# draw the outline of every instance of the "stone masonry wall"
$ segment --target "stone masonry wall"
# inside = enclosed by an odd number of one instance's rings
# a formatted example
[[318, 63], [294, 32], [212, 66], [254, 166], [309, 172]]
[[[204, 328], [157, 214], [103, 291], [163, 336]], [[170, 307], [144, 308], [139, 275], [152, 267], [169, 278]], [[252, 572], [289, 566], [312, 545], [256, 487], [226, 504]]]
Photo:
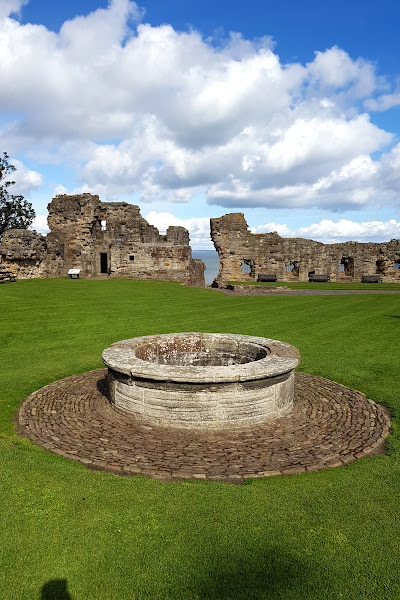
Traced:
[[[200, 261], [193, 259], [187, 230], [181, 227], [169, 227], [165, 235], [160, 235], [158, 230], [142, 217], [138, 207], [127, 203], [103, 203], [96, 195], [83, 194], [74, 196], [57, 195], [48, 206], [48, 224], [51, 232], [45, 237], [34, 232], [15, 230], [5, 232], [0, 244], [0, 254], [1, 262], [20, 277], [55, 277], [66, 276], [69, 269], [74, 268], [81, 269], [81, 277], [105, 276], [178, 281], [192, 285], [204, 285], [204, 264]], [[25, 263], [30, 260], [29, 268]]]
[[[275, 274], [278, 281], [308, 281], [310, 273], [330, 275], [330, 281], [347, 282], [360, 282], [363, 275], [380, 275], [384, 282], [400, 282], [400, 240], [394, 239], [386, 243], [359, 243], [351, 241], [337, 244], [325, 244], [311, 240], [299, 238], [282, 238], [276, 233], [252, 234], [248, 229], [243, 213], [231, 213], [218, 218], [211, 219], [211, 236], [220, 259], [220, 273], [216, 280], [220, 282], [233, 281], [256, 281], [258, 274]], [[241, 268], [248, 268], [251, 273], [243, 273]]]
[[0, 266], [23, 278], [44, 277], [45, 267], [43, 259], [46, 253], [46, 245], [44, 237], [34, 231], [16, 229], [7, 231], [3, 235], [0, 245]]

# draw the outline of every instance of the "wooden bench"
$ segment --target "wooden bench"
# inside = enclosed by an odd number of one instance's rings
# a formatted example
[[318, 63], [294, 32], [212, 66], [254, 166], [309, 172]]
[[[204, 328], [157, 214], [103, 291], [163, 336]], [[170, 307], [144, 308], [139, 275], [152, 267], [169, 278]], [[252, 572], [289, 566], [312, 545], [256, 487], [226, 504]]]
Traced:
[[75, 278], [79, 278], [80, 273], [81, 269], [77, 269], [71, 268], [73, 269], [69, 269], [68, 274], [68, 275], [71, 279]]
[[330, 278], [329, 274], [313, 274], [309, 275], [309, 282], [330, 282]]
[[276, 274], [258, 274], [257, 282], [275, 282], [277, 281], [277, 277]]
[[382, 277], [378, 275], [362, 275], [361, 279], [361, 283], [382, 283], [383, 281]]

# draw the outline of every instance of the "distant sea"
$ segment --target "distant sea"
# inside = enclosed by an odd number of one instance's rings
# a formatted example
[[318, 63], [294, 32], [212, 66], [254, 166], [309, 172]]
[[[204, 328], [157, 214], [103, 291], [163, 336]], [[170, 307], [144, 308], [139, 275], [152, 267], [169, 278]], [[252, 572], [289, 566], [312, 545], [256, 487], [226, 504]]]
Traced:
[[205, 277], [205, 281], [206, 285], [210, 285], [219, 273], [220, 266], [218, 253], [214, 250], [197, 250], [193, 249], [192, 254], [193, 258], [199, 259], [203, 261], [206, 266]]

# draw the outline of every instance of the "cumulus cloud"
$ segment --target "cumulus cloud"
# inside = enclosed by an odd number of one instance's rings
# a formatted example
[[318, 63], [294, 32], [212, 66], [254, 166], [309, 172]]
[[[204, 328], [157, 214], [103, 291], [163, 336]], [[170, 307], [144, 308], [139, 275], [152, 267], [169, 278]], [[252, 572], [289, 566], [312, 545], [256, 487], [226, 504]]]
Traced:
[[366, 100], [364, 104], [367, 109], [371, 111], [385, 111], [396, 106], [400, 106], [400, 93], [393, 93], [391, 94], [386, 94], [382, 95], [377, 98], [371, 98]]
[[67, 194], [67, 188], [61, 184], [57, 184], [54, 189], [54, 196], [59, 195]]
[[316, 51], [314, 61], [308, 64], [308, 70], [311, 76], [322, 89], [330, 89], [330, 93], [339, 91], [341, 95], [364, 98], [370, 95], [375, 89], [378, 83], [376, 79], [374, 68], [372, 64], [360, 58], [354, 61], [349, 56], [344, 50], [335, 46], [323, 52]]
[[[394, 136], [374, 125], [366, 111], [395, 101], [393, 94], [384, 100], [381, 81], [372, 64], [359, 58], [355, 60], [337, 46], [315, 54], [314, 60], [306, 64], [282, 64], [269, 37], [246, 41], [237, 32], [217, 48], [195, 31], [178, 32], [168, 25], [155, 27], [142, 23], [143, 11], [131, 0], [111, 0], [108, 7], [67, 21], [57, 34], [39, 25], [22, 24], [0, 12], [0, 76], [2, 83], [0, 110], [22, 116], [5, 121], [1, 130], [3, 142], [14, 154], [22, 150], [46, 162], [68, 162], [78, 169], [79, 181], [74, 191], [91, 191], [110, 201], [138, 191], [142, 202], [160, 201], [187, 202], [197, 193], [205, 192], [208, 204], [224, 206], [315, 207], [333, 210], [357, 209], [378, 202], [399, 202], [400, 182], [395, 171], [398, 150], [391, 148]], [[8, 13], [21, 7], [23, 0], [6, 0]]]
[[393, 219], [386, 222], [380, 221], [356, 222], [346, 219], [341, 219], [335, 222], [329, 219], [323, 219], [319, 223], [315, 223], [308, 226], [291, 230], [287, 225], [270, 222], [260, 226], [251, 228], [252, 233], [262, 233], [276, 231], [283, 237], [300, 237], [328, 243], [334, 243], [347, 241], [368, 242], [383, 242], [400, 238], [400, 222]]
[[151, 224], [159, 229], [160, 233], [165, 234], [167, 228], [172, 225], [186, 228], [189, 232], [191, 245], [198, 248], [201, 247], [213, 248], [210, 237], [210, 218], [205, 217], [186, 219], [181, 219], [169, 212], [162, 212], [150, 211], [145, 218]]
[[8, 17], [12, 14], [19, 16], [21, 8], [29, 2], [29, 0], [2, 0], [0, 4], [0, 19]]
[[30, 230], [34, 230], [42, 234], [46, 234], [50, 232], [50, 230], [47, 224], [47, 216], [45, 215], [37, 215], [34, 220], [32, 224], [29, 228]]
[[14, 195], [18, 195], [29, 196], [33, 190], [39, 188], [42, 184], [42, 175], [35, 171], [26, 169], [22, 162], [14, 158], [12, 158], [8, 161], [17, 169], [9, 175], [6, 179], [16, 182], [10, 189], [9, 187], [9, 192]]

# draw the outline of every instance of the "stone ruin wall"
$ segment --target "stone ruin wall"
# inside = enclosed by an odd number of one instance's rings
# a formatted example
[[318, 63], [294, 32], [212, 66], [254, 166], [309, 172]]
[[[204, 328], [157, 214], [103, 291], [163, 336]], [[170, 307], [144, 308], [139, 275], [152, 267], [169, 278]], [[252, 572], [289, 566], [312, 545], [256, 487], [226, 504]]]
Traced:
[[204, 286], [204, 265], [201, 260], [193, 259], [187, 230], [181, 227], [170, 226], [165, 235], [160, 235], [158, 229], [148, 223], [140, 214], [139, 207], [125, 203], [103, 203], [96, 195], [83, 194], [75, 196], [57, 195], [48, 206], [48, 224], [51, 231], [46, 237], [35, 232], [23, 230], [11, 230], [4, 233], [0, 245], [1, 265], [22, 278], [45, 277], [65, 277], [71, 268], [81, 269], [81, 277], [93, 277], [99, 275], [140, 279], [156, 279], [181, 282], [190, 285]]
[[[220, 271], [216, 282], [223, 283], [229, 281], [256, 281], [259, 274], [275, 274], [278, 281], [294, 282], [299, 281], [308, 281], [310, 273], [329, 275], [332, 282], [360, 282], [363, 275], [380, 275], [384, 282], [400, 282], [400, 240], [394, 239], [386, 243], [365, 243], [349, 242], [334, 244], [325, 244], [311, 240], [299, 238], [282, 238], [276, 233], [252, 234], [248, 229], [243, 213], [231, 213], [218, 218], [211, 219], [211, 236], [220, 259]], [[247, 265], [250, 269], [250, 273], [242, 273], [242, 265]]]

